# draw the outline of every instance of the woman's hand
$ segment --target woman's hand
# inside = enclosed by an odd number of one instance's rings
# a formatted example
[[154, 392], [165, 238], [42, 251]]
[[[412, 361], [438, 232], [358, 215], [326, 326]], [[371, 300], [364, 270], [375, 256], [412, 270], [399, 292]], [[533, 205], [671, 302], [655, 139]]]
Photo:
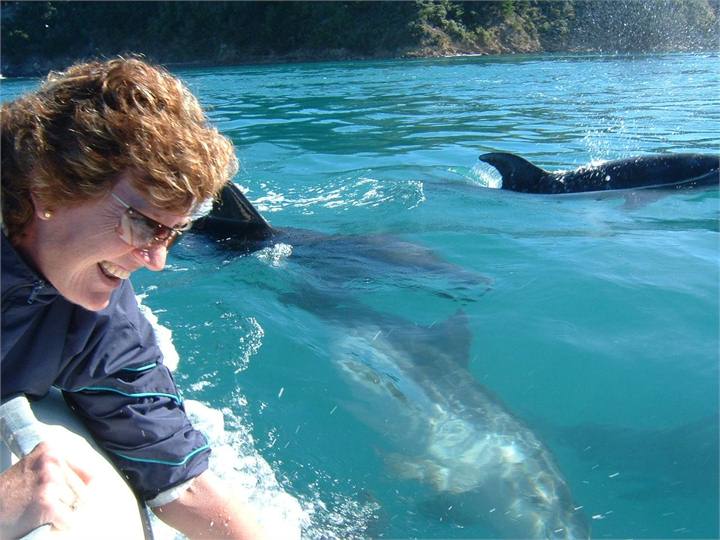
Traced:
[[44, 442], [37, 445], [30, 453], [0, 475], [0, 536], [3, 540], [22, 536], [44, 524], [49, 524], [58, 529], [67, 529], [73, 520], [73, 511], [83, 503], [91, 476], [85, 469], [52, 445]]

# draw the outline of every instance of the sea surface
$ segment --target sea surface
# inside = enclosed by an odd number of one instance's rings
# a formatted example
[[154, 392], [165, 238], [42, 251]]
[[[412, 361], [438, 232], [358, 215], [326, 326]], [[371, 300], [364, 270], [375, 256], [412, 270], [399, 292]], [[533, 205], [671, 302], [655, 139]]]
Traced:
[[[489, 395], [542, 442], [570, 487], [574, 509], [583, 514], [595, 538], [717, 538], [718, 531], [719, 188], [674, 192], [642, 191], [566, 196], [527, 195], [500, 191], [498, 173], [477, 161], [481, 152], [514, 152], [547, 169], [572, 169], [592, 162], [656, 153], [720, 151], [720, 55], [712, 53], [630, 56], [576, 55], [478, 57], [432, 60], [319, 63], [174, 70], [199, 97], [216, 126], [234, 142], [242, 168], [234, 180], [274, 227], [293, 232], [253, 253], [190, 233], [172, 250], [165, 273], [138, 272], [132, 279], [139, 296], [165, 329], [160, 338], [178, 352], [176, 376], [194, 416], [217, 447], [212, 467], [251, 497], [263, 521], [279, 537], [328, 538], [494, 538], [500, 534], [486, 518], [496, 509], [492, 500], [477, 504], [456, 494], [451, 501], [421, 469], [433, 452], [450, 452], [450, 445], [430, 450], [427, 437], [441, 429], [432, 415], [450, 402], [463, 414], [481, 394]], [[37, 85], [37, 80], [3, 80], [3, 101]], [[468, 413], [449, 436], [486, 436]], [[469, 460], [467, 477], [481, 474], [482, 460]], [[414, 378], [431, 364], [437, 377]]]

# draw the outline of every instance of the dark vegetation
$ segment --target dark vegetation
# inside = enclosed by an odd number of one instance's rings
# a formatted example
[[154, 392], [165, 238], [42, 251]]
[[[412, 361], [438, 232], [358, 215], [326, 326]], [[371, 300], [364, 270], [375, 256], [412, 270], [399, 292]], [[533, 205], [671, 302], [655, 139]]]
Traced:
[[718, 12], [719, 0], [587, 0], [462, 2], [422, 0], [395, 2], [2, 2], [1, 57], [3, 75], [34, 75], [64, 66], [80, 58], [105, 57], [127, 53], [140, 53], [157, 62], [168, 64], [218, 64], [327, 59], [380, 58], [564, 51], [636, 52], [720, 49]]

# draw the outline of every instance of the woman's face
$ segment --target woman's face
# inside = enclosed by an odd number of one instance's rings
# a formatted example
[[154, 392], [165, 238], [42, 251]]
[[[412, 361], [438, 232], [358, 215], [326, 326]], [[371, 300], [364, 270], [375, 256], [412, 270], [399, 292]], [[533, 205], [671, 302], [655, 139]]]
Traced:
[[[111, 293], [137, 269], [144, 267], [157, 271], [164, 267], [167, 251], [165, 244], [147, 248], [137, 248], [125, 242], [119, 235], [118, 225], [127, 208], [109, 193], [101, 199], [66, 208], [52, 208], [50, 217], [45, 217], [43, 208], [38, 209], [32, 226], [34, 234], [29, 235], [29, 240], [19, 246], [22, 252], [67, 300], [93, 311], [99, 311], [108, 305]], [[153, 208], [130, 182], [130, 173], [124, 173], [111, 191], [123, 201], [145, 215], [169, 227], [179, 227], [190, 221], [187, 214], [175, 214]]]

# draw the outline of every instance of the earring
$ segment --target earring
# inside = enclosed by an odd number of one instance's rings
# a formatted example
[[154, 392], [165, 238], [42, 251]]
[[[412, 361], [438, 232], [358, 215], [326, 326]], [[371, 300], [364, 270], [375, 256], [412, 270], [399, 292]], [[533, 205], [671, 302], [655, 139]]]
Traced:
[[44, 219], [48, 220], [49, 219], [52, 217], [52, 212], [48, 210], [47, 210], [43, 212], [43, 215]]

